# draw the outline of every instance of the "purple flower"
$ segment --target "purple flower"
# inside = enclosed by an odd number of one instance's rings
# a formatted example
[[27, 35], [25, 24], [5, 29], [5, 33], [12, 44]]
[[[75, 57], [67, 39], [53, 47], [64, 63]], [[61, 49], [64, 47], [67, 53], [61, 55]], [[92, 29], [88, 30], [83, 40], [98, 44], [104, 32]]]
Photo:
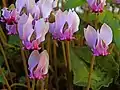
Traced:
[[52, 33], [54, 39], [63, 40], [69, 40], [74, 39], [73, 34], [74, 32], [78, 31], [78, 27], [80, 22], [80, 20], [78, 16], [75, 11], [73, 11], [69, 10], [69, 12], [67, 11], [61, 12], [63, 11], [59, 10], [56, 12], [55, 18], [55, 22], [51, 24], [50, 25], [50, 33]]
[[106, 4], [106, 0], [87, 0], [88, 3], [93, 12], [98, 13], [98, 12], [102, 12], [104, 7]]
[[113, 37], [111, 28], [106, 24], [104, 23], [101, 28], [101, 29], [96, 31], [93, 27], [88, 25], [88, 27], [84, 29], [84, 32], [85, 38], [89, 47], [90, 47], [93, 52], [94, 55], [97, 56], [101, 55], [105, 56], [103, 55], [108, 55], [109, 54], [108, 50], [108, 46], [112, 41], [112, 37]]
[[49, 24], [45, 22], [43, 18], [39, 19], [40, 20], [35, 21], [31, 15], [32, 14], [29, 14], [29, 18], [26, 14], [23, 14], [20, 18], [20, 20], [18, 22], [18, 30], [20, 38], [22, 41], [24, 45], [25, 49], [29, 49], [27, 50], [32, 49], [37, 49], [35, 50], [40, 49], [39, 46], [39, 44], [45, 40], [45, 36], [48, 31], [49, 25]]
[[30, 78], [35, 79], [42, 79], [46, 76], [48, 72], [49, 62], [49, 56], [46, 50], [45, 50], [39, 54], [40, 53], [36, 50], [34, 50], [31, 54], [28, 60], [28, 62], [29, 68], [28, 68], [30, 71]]
[[2, 13], [1, 22], [7, 23], [6, 24], [6, 29], [8, 30], [8, 34], [17, 34], [16, 28], [17, 20], [17, 13], [16, 9], [14, 9], [10, 11], [6, 8], [4, 8], [2, 9]]
[[57, 6], [57, 0], [40, 0], [36, 3], [35, 4], [35, 0], [17, 0], [16, 3], [16, 7], [19, 13], [20, 13], [23, 7], [25, 7], [27, 9], [27, 13], [31, 13], [34, 17], [36, 19], [42, 18], [41, 17], [46, 19], [47, 18], [48, 18], [50, 14], [53, 9], [53, 8]]

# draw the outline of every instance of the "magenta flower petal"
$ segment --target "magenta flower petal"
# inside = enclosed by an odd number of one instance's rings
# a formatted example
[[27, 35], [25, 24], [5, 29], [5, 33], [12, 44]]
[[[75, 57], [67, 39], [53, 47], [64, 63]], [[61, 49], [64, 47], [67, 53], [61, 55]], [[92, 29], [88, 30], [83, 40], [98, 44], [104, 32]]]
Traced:
[[99, 35], [102, 40], [107, 44], [105, 45], [109, 45], [112, 41], [112, 39], [113, 37], [111, 28], [106, 24], [104, 23], [101, 28], [100, 31], [100, 35]]
[[35, 25], [36, 39], [40, 39], [41, 43], [42, 42], [45, 40], [45, 36], [48, 31], [49, 27], [49, 24], [45, 22], [43, 18], [41, 19], [37, 21], [36, 21]]

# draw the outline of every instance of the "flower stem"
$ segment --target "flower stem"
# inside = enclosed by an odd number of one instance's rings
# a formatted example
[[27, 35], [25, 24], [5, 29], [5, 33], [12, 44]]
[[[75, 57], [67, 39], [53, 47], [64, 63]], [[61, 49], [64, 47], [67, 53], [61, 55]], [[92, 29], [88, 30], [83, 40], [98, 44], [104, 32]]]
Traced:
[[32, 90], [35, 90], [35, 79], [33, 79], [32, 82]]
[[25, 72], [27, 81], [28, 90], [32, 89], [30, 87], [30, 81], [28, 77], [28, 73], [27, 68], [25, 56], [24, 52], [22, 48], [22, 43], [20, 41], [21, 50], [21, 54], [23, 62]]
[[88, 77], [88, 82], [87, 89], [85, 90], [89, 90], [91, 83], [92, 75], [94, 64], [95, 60], [95, 56], [93, 54], [91, 61], [90, 69]]
[[6, 77], [5, 76], [1, 67], [0, 66], [0, 70], [4, 79], [6, 84], [8, 88], [8, 90], [11, 90], [11, 88]]
[[6, 55], [3, 48], [1, 42], [0, 44], [0, 48], [1, 52], [3, 55], [5, 62], [5, 64], [8, 70], [10, 77], [11, 82], [13, 83], [11, 76], [10, 68], [8, 63]]
[[3, 7], [7, 7], [6, 0], [2, 0], [3, 6]]
[[61, 41], [62, 45], [63, 54], [64, 58], [65, 65], [67, 68], [67, 64], [66, 55], [65, 51], [66, 53], [65, 48], [64, 41]]
[[68, 90], [73, 90], [72, 82], [72, 78], [71, 67], [70, 54], [70, 42], [68, 41], [66, 41], [66, 55], [67, 67], [67, 76], [68, 86]]

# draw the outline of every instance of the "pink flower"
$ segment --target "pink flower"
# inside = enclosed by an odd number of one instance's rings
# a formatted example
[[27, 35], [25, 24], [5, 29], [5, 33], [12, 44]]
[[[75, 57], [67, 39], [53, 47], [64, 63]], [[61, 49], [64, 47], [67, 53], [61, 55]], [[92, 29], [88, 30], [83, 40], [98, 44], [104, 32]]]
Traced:
[[59, 10], [56, 12], [55, 18], [55, 22], [50, 24], [50, 31], [49, 29], [50, 33], [52, 33], [54, 39], [63, 40], [69, 40], [74, 39], [73, 34], [74, 32], [78, 31], [78, 27], [79, 27], [80, 20], [78, 16], [75, 11], [69, 10], [69, 12], [67, 11], [61, 12], [63, 11]]
[[18, 30], [20, 38], [22, 41], [26, 50], [27, 48], [28, 50], [31, 49], [37, 49], [35, 50], [40, 49], [39, 44], [45, 40], [45, 36], [48, 31], [49, 25], [49, 24], [45, 22], [43, 18], [40, 19], [36, 21], [35, 22], [33, 18], [30, 13], [28, 17], [26, 14], [23, 14], [20, 18], [20, 20], [18, 22]]
[[88, 3], [93, 12], [98, 13], [98, 12], [102, 12], [104, 7], [106, 4], [106, 0], [87, 0]]
[[106, 24], [104, 23], [101, 28], [101, 29], [96, 31], [93, 27], [88, 25], [88, 27], [84, 29], [84, 33], [86, 41], [88, 45], [91, 49], [92, 50], [94, 55], [97, 56], [101, 55], [105, 56], [103, 55], [107, 55], [110, 53], [106, 50], [108, 50], [108, 46], [112, 41], [112, 37], [113, 37], [111, 28]]
[[46, 50], [45, 50], [39, 54], [40, 53], [36, 50], [34, 50], [31, 54], [28, 60], [28, 62], [29, 68], [28, 68], [30, 71], [30, 78], [31, 78], [35, 79], [33, 78], [38, 79], [43, 79], [46, 75], [48, 73], [49, 61], [49, 56]]
[[17, 13], [16, 9], [10, 10], [10, 12], [7, 8], [3, 8], [2, 11], [2, 13], [1, 22], [5, 22], [6, 24], [6, 29], [8, 30], [8, 34], [17, 34], [16, 28], [17, 24], [16, 26], [17, 22]]

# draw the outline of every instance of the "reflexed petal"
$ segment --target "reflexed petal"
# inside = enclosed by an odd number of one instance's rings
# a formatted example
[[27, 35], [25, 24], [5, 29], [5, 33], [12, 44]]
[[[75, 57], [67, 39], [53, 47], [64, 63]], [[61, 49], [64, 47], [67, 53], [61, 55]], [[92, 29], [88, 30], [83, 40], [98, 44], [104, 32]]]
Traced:
[[48, 70], [49, 62], [49, 56], [46, 50], [44, 50], [44, 51], [40, 53], [40, 60], [38, 65], [35, 71], [40, 71], [41, 74], [47, 74]]
[[35, 4], [35, 0], [26, 0], [26, 6], [28, 11], [32, 10], [34, 8]]
[[15, 3], [17, 11], [18, 11], [19, 14], [24, 6], [25, 7], [26, 0], [16, 0], [16, 3]]
[[35, 5], [33, 9], [32, 8], [32, 12], [31, 12], [35, 19], [39, 19], [40, 15], [40, 10], [38, 6], [39, 5]]
[[25, 14], [21, 14], [23, 15], [19, 17], [21, 18], [18, 20], [18, 31], [20, 39], [23, 39], [23, 25], [27, 22], [28, 16]]
[[30, 13], [27, 21], [23, 26], [23, 39], [26, 40], [30, 41], [31, 36], [34, 31], [33, 28], [32, 24], [33, 18]]
[[10, 11], [7, 10], [7, 8], [3, 8], [2, 11], [2, 16], [6, 19], [10, 18]]
[[109, 45], [112, 41], [112, 37], [113, 37], [111, 28], [106, 24], [104, 23], [101, 28], [100, 31], [100, 35], [99, 35], [101, 39], [105, 42], [106, 45]]
[[58, 1], [59, 0], [53, 0], [52, 6], [53, 8], [57, 7]]
[[29, 69], [32, 74], [33, 70], [39, 62], [40, 58], [39, 53], [37, 50], [34, 50], [30, 55], [30, 56], [28, 60]]
[[37, 3], [40, 8], [42, 15], [43, 18], [48, 18], [53, 8], [52, 6], [53, 2], [53, 0], [39, 0], [38, 3]]
[[43, 18], [37, 21], [36, 22], [35, 26], [36, 34], [36, 39], [39, 39], [40, 37], [41, 42], [45, 40], [45, 36], [48, 31], [49, 27], [49, 24], [47, 22], [46, 24]]
[[67, 22], [70, 29], [71, 27], [72, 31], [71, 32], [73, 33], [77, 31], [78, 31], [79, 27], [80, 20], [76, 12], [74, 11], [69, 10], [67, 18]]
[[88, 25], [87, 30], [85, 27], [84, 30], [84, 35], [88, 45], [92, 48], [94, 49], [96, 44], [97, 37], [97, 33], [95, 29], [91, 26]]

